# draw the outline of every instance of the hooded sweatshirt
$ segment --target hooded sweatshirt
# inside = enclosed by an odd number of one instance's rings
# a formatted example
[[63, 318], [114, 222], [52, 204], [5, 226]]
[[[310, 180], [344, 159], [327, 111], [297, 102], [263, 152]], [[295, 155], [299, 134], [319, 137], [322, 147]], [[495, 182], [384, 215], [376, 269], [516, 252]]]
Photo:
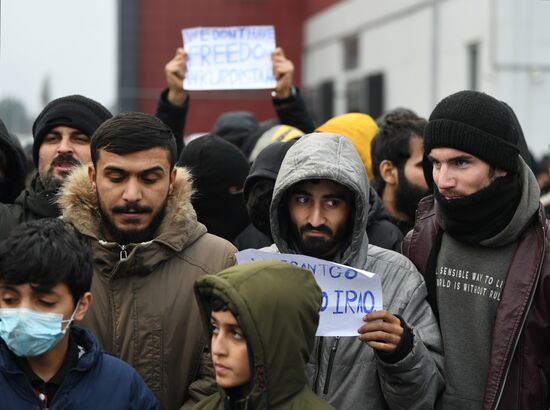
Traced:
[[191, 202], [192, 187], [189, 172], [184, 168], [177, 168], [177, 174], [172, 193], [168, 198], [164, 217], [152, 240], [147, 242], [124, 245], [104, 240], [101, 230], [102, 223], [97, 199], [88, 177], [87, 165], [74, 170], [66, 180], [59, 201], [65, 219], [72, 223], [89, 241], [93, 254], [94, 274], [91, 289], [95, 299], [82, 323], [96, 334], [103, 348], [133, 366], [141, 375], [165, 410], [177, 410], [185, 403], [191, 405], [215, 391], [209, 356], [204, 352], [205, 344], [197, 305], [193, 297], [193, 283], [199, 276], [217, 273], [235, 263], [235, 248], [228, 242], [207, 232], [205, 227], [197, 221]]
[[205, 225], [210, 233], [231, 241], [246, 227], [249, 221], [242, 193], [243, 186], [249, 170], [249, 163], [243, 154], [233, 145], [220, 137], [213, 135], [206, 135], [192, 141], [186, 145], [180, 157], [179, 163], [189, 169], [193, 177], [195, 190], [192, 201], [198, 220]]
[[285, 193], [297, 182], [314, 179], [328, 179], [346, 187], [354, 196], [351, 216], [354, 220], [352, 232], [333, 261], [379, 274], [381, 279], [384, 309], [402, 318], [413, 334], [412, 350], [405, 352], [404, 357], [383, 358], [356, 337], [318, 337], [309, 366], [309, 380], [315, 393], [339, 409], [419, 409], [432, 408], [439, 393], [443, 389], [441, 336], [436, 320], [426, 300], [427, 291], [421, 275], [407, 258], [395, 252], [369, 244], [366, 231], [369, 208], [369, 183], [362, 161], [350, 140], [340, 135], [315, 133], [304, 136], [289, 150], [283, 161], [276, 181], [271, 208], [271, 228], [275, 244], [266, 250], [295, 254], [299, 252], [289, 237], [289, 221]]
[[229, 310], [234, 314], [247, 342], [251, 378], [247, 394], [239, 400], [233, 400], [223, 388], [218, 387], [218, 393], [199, 403], [194, 409], [280, 409], [315, 410], [331, 409], [332, 407], [315, 396], [307, 384], [306, 364], [313, 347], [315, 335], [319, 320], [319, 312], [321, 305], [321, 292], [310, 271], [277, 261], [261, 261], [236, 266], [225, 270], [218, 275], [201, 277], [195, 284], [195, 294], [199, 305], [204, 327], [212, 336], [210, 320], [211, 314], [210, 300], [213, 293], [228, 303]]

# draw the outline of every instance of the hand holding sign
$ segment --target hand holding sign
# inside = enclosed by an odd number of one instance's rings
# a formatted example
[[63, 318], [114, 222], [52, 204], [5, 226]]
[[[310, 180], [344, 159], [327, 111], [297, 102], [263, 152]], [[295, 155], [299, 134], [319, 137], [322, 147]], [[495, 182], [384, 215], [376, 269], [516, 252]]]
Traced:
[[358, 336], [357, 330], [365, 315], [383, 309], [382, 294], [380, 277], [375, 274], [335, 263], [307, 256], [290, 254], [280, 254], [249, 249], [236, 253], [237, 263], [241, 264], [255, 260], [278, 260], [310, 270], [322, 291], [322, 300], [319, 326], [317, 330], [317, 336]]
[[287, 59], [282, 48], [278, 47], [272, 52], [273, 74], [276, 81], [275, 90], [276, 96], [281, 99], [290, 97], [290, 95], [293, 84], [293, 80], [294, 66], [291, 60]]
[[166, 80], [168, 88], [168, 100], [171, 104], [181, 106], [185, 101], [187, 95], [183, 87], [183, 83], [187, 72], [187, 64], [188, 56], [186, 51], [182, 48], [178, 48], [176, 51], [175, 56], [166, 64], [165, 69]]
[[404, 331], [399, 318], [384, 310], [380, 310], [367, 315], [362, 319], [367, 323], [360, 327], [358, 331], [360, 335], [360, 340], [367, 343], [373, 349], [382, 351], [386, 353], [392, 353], [396, 349], [400, 342]]

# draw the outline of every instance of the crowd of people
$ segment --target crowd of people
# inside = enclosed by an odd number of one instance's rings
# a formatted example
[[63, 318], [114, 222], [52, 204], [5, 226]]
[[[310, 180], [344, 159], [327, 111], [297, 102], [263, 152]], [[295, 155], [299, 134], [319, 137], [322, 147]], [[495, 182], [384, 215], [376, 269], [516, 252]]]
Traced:
[[[187, 53], [179, 48], [165, 67], [167, 87], [160, 95], [155, 115], [136, 112], [113, 115], [98, 102], [81, 95], [62, 96], [46, 105], [33, 124], [32, 169], [23, 149], [0, 121], [0, 401], [1, 409], [351, 409], [549, 409], [550, 399], [550, 235], [545, 208], [549, 203], [549, 161], [535, 165], [519, 121], [509, 105], [483, 92], [459, 91], [438, 102], [427, 120], [408, 108], [399, 107], [376, 119], [364, 113], [346, 113], [316, 126], [293, 80], [294, 66], [279, 47], [271, 55], [276, 86], [271, 97], [276, 118], [260, 122], [248, 111], [222, 113], [210, 133], [192, 140], [183, 138], [190, 97], [182, 86], [187, 70]], [[316, 336], [323, 293], [309, 271], [276, 260], [236, 264], [236, 252], [249, 248], [315, 257], [380, 275], [384, 308], [365, 315], [355, 337]]]

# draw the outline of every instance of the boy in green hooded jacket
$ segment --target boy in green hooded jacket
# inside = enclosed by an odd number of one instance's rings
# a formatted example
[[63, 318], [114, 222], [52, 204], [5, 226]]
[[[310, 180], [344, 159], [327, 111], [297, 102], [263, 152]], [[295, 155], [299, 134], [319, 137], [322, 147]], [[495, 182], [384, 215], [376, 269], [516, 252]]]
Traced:
[[306, 364], [313, 348], [321, 304], [321, 292], [310, 271], [277, 261], [260, 261], [231, 267], [216, 275], [203, 276], [195, 282], [195, 292], [204, 325], [208, 331], [212, 356], [218, 387], [218, 392], [198, 403], [193, 409], [334, 409], [330, 405], [317, 397], [307, 385]]

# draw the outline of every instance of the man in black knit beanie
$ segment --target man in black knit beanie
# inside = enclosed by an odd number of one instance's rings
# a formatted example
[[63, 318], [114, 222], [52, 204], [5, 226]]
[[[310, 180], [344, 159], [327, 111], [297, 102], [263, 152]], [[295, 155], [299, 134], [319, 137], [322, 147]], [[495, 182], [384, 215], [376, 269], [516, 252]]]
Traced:
[[424, 173], [429, 184], [433, 185], [434, 195], [423, 199], [419, 205], [414, 229], [403, 241], [403, 253], [410, 258], [425, 278], [428, 290], [428, 300], [439, 319], [445, 353], [446, 387], [437, 407], [442, 409], [521, 408], [535, 408], [548, 405], [548, 383], [550, 371], [550, 263], [547, 220], [540, 202], [540, 194], [536, 179], [519, 154], [518, 144], [524, 138], [519, 124], [510, 106], [484, 93], [462, 90], [442, 100], [433, 111], [424, 132]]
[[33, 125], [33, 159], [38, 171], [33, 177], [29, 187], [20, 194], [13, 204], [0, 204], [0, 240], [6, 238], [14, 227], [23, 222], [48, 217], [59, 217], [60, 212], [55, 202], [57, 193], [64, 180], [75, 166], [91, 161], [90, 150], [90, 138], [95, 130], [112, 115], [103, 105], [89, 98], [79, 95], [72, 95], [56, 99], [48, 103], [36, 119]]

